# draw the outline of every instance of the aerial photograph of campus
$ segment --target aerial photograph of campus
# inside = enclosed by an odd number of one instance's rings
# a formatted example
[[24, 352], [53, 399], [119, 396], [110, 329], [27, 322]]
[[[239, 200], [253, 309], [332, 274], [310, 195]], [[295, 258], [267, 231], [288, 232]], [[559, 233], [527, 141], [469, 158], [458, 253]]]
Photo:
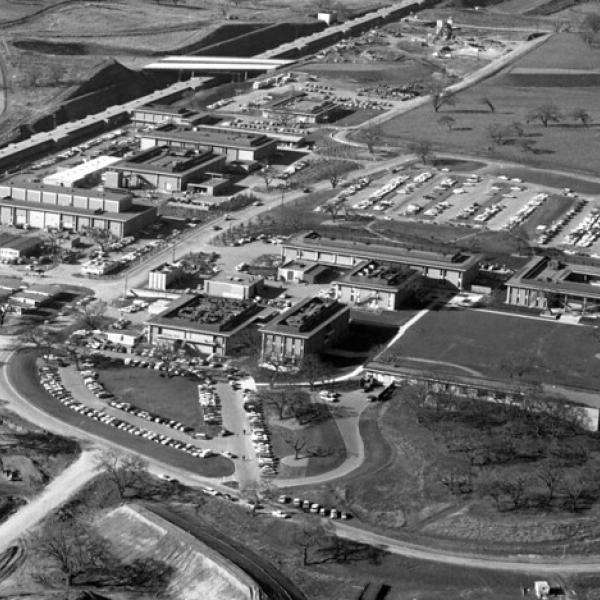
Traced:
[[0, 600], [600, 600], [600, 1], [585, 0], [0, 0]]

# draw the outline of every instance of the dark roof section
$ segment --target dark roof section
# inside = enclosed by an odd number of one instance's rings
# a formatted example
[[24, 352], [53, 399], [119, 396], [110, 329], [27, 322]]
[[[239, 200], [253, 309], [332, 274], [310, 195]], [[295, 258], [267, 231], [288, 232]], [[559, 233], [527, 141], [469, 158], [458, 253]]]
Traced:
[[261, 329], [261, 332], [289, 334], [298, 337], [308, 337], [344, 312], [350, 313], [349, 307], [336, 301], [316, 297], [314, 298], [306, 298], [294, 306], [282, 313]]

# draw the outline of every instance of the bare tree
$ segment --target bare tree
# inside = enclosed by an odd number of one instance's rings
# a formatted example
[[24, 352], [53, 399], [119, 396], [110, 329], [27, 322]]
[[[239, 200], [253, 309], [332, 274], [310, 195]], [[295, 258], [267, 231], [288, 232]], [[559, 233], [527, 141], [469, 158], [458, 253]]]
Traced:
[[433, 150], [433, 144], [428, 140], [416, 140], [408, 143], [407, 148], [410, 153], [414, 154], [425, 164], [434, 157]]
[[587, 493], [588, 485], [584, 473], [580, 468], [576, 470], [573, 470], [564, 475], [561, 488], [567, 497], [567, 504], [571, 512], [577, 512], [579, 509], [579, 505], [582, 498]]
[[307, 447], [308, 442], [305, 437], [294, 436], [293, 438], [289, 438], [285, 440], [292, 448], [294, 451], [294, 460], [300, 460], [302, 451]]
[[100, 456], [97, 462], [97, 468], [105, 473], [108, 479], [114, 484], [118, 491], [120, 498], [124, 499], [128, 491], [142, 480], [147, 472], [147, 462], [143, 459], [135, 455], [125, 454], [120, 454], [112, 450], [103, 452]]
[[436, 81], [430, 86], [429, 92], [434, 110], [437, 114], [442, 106], [446, 105], [450, 106], [455, 104], [455, 100], [454, 96], [447, 92], [445, 83]]
[[554, 499], [557, 491], [562, 483], [564, 476], [564, 470], [562, 464], [554, 460], [547, 460], [538, 469], [536, 475], [546, 488], [548, 493], [547, 501], [549, 505]]
[[580, 27], [580, 33], [582, 38], [590, 47], [594, 42], [600, 30], [600, 14], [593, 12], [589, 12], [583, 20]]
[[591, 120], [591, 116], [589, 114], [585, 109], [581, 108], [575, 108], [571, 113], [571, 118], [576, 121], [579, 121], [582, 125], [587, 126]]
[[329, 372], [328, 368], [317, 354], [312, 353], [304, 355], [301, 365], [301, 373], [306, 379], [311, 390], [314, 390], [315, 386], [318, 382], [324, 382]]
[[538, 121], [546, 128], [547, 128], [550, 122], [559, 122], [563, 117], [559, 109], [555, 104], [550, 102], [539, 106], [530, 112], [527, 117], [527, 122]]
[[375, 147], [381, 140], [383, 136], [383, 132], [381, 128], [378, 124], [374, 124], [369, 122], [366, 127], [360, 129], [362, 141], [365, 143], [370, 154], [374, 154]]
[[451, 132], [456, 122], [456, 120], [452, 117], [448, 115], [444, 115], [437, 120], [438, 124], [447, 128], [449, 132]]
[[43, 561], [43, 569], [38, 574], [37, 578], [43, 580], [49, 587], [64, 586], [67, 590], [73, 586], [76, 579], [89, 575], [106, 565], [109, 557], [108, 542], [100, 536], [91, 524], [81, 519], [53, 517], [46, 522], [38, 534], [33, 536], [30, 547], [37, 557]]
[[324, 527], [320, 524], [307, 523], [300, 529], [295, 531], [292, 537], [292, 541], [301, 548], [303, 565], [306, 566], [312, 564], [310, 556], [311, 550], [317, 547], [327, 539], [328, 535]]
[[105, 300], [97, 299], [82, 306], [78, 312], [85, 326], [90, 328], [95, 329], [101, 324], [108, 308], [108, 304]]
[[486, 105], [490, 110], [490, 112], [494, 113], [495, 111], [495, 106], [489, 98], [490, 97], [482, 97], [478, 100], [483, 104]]
[[512, 132], [510, 128], [499, 124], [491, 124], [487, 129], [487, 134], [490, 139], [495, 143], [499, 145], [504, 145], [510, 140]]

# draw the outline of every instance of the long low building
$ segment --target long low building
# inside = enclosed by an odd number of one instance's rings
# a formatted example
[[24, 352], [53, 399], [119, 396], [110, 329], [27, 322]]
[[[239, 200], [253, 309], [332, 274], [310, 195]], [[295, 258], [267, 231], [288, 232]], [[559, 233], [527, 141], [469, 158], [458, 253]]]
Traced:
[[596, 312], [600, 310], [600, 263], [596, 261], [583, 264], [550, 258], [545, 256], [538, 256], [533, 258], [506, 283], [507, 292], [506, 299], [507, 304], [543, 309], [556, 308], [586, 312]]
[[465, 289], [477, 274], [481, 255], [467, 253], [458, 251], [452, 254], [445, 254], [415, 250], [378, 243], [368, 243], [324, 236], [315, 231], [295, 235], [282, 243], [282, 262], [294, 260], [312, 261], [317, 263], [345, 267], [355, 267], [363, 261], [383, 261], [395, 265], [403, 265], [418, 270], [427, 278], [444, 281], [459, 289]]
[[225, 129], [197, 127], [193, 129], [188, 129], [169, 124], [148, 132], [139, 134], [141, 150], [163, 145], [175, 148], [188, 149], [198, 151], [209, 151], [219, 155], [223, 155], [229, 160], [254, 161], [270, 157], [277, 151], [277, 141], [259, 133], [244, 133]]
[[150, 70], [168, 70], [173, 71], [214, 72], [264, 72], [290, 65], [295, 61], [280, 59], [250, 58], [230, 57], [208, 56], [185, 56], [168, 56], [147, 65], [143, 69]]
[[31, 183], [27, 182], [22, 184], [8, 184], [0, 185], [0, 224], [17, 225], [25, 225], [35, 228], [53, 228], [83, 231], [95, 228], [109, 231], [116, 237], [128, 236], [156, 221], [156, 207], [134, 202], [131, 194], [118, 193], [77, 188], [70, 188]]

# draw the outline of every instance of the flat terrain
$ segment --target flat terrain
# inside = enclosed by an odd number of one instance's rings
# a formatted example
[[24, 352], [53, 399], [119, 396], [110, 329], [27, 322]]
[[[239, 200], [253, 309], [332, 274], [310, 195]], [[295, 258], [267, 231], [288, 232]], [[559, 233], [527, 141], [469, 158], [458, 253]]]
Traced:
[[[581, 76], [573, 73], [540, 74], [540, 70], [549, 68], [579, 70], [596, 69], [600, 59], [600, 49], [588, 47], [577, 34], [558, 34], [503, 72], [456, 95], [454, 106], [443, 106], [437, 114], [430, 105], [418, 108], [386, 123], [385, 140], [390, 142], [417, 139], [431, 139], [435, 148], [478, 156], [485, 155], [541, 167], [570, 169], [576, 171], [594, 173], [596, 168], [594, 149], [597, 142], [597, 125], [600, 120], [600, 99], [596, 81], [588, 78], [590, 85], [582, 85]], [[530, 145], [530, 149], [523, 149], [516, 135], [503, 144], [494, 143], [487, 132], [492, 125], [507, 126], [519, 121], [524, 127], [524, 137]], [[563, 115], [558, 123], [552, 123], [546, 128], [536, 121], [527, 122], [528, 113], [549, 101], [555, 104]], [[577, 108], [584, 108], [592, 118], [588, 126], [583, 126], [569, 115]], [[438, 119], [446, 116], [454, 118], [454, 127], [450, 131], [438, 123]], [[496, 108], [494, 113], [482, 105], [481, 98], [489, 98]], [[515, 73], [515, 69], [527, 69], [526, 73]]]
[[598, 388], [600, 381], [597, 353], [600, 349], [598, 342], [590, 327], [569, 325], [535, 319], [470, 310], [462, 311], [444, 310], [430, 313], [413, 326], [402, 338], [383, 355], [382, 360], [426, 371], [442, 372], [454, 375], [472, 375], [506, 380], [510, 375], [507, 363], [520, 357], [531, 362], [531, 371], [523, 375], [524, 380], [568, 386]]

